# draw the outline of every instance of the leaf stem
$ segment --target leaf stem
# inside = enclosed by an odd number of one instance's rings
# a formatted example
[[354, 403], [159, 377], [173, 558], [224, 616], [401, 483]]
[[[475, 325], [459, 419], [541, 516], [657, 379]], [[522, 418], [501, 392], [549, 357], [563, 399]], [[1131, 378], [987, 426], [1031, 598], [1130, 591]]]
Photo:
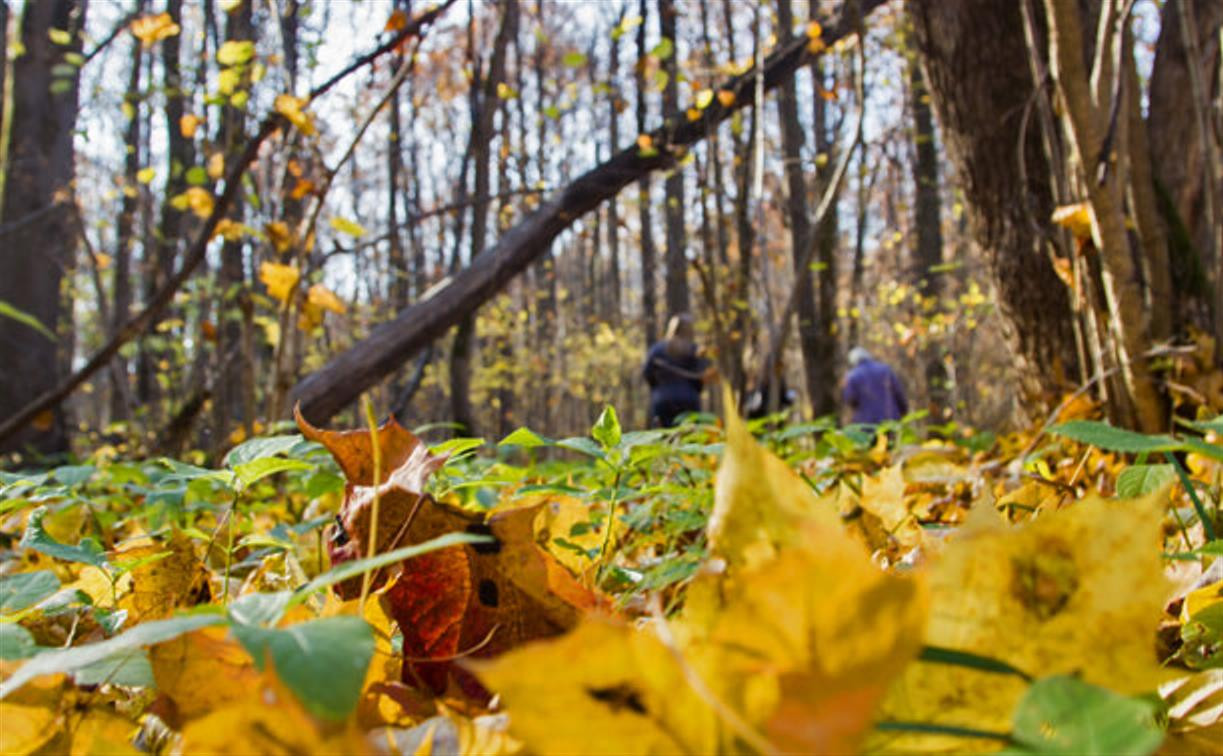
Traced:
[[[370, 535], [365, 557], [372, 557], [376, 555], [380, 497], [381, 474], [382, 460], [376, 419], [372, 403], [367, 394], [363, 398], [363, 408], [370, 434], [373, 463], [373, 501], [371, 511]], [[358, 616], [364, 616], [365, 605], [371, 583], [371, 572], [366, 571], [363, 576], [359, 605]]]
[[1208, 515], [1200, 499], [1192, 482], [1180, 461], [1170, 452], [1163, 452], [1165, 460], [1172, 464], [1183, 486], [1190, 498], [1197, 514], [1202, 524], [1207, 541], [1212, 541], [1216, 539], [1213, 520]]
[[623, 471], [623, 467], [617, 466], [613, 480], [611, 496], [608, 505], [608, 513], [603, 542], [601, 546], [599, 559], [595, 582], [596, 587], [601, 583], [607, 564], [615, 518], [615, 511], [618, 504], [618, 496], [621, 477]]

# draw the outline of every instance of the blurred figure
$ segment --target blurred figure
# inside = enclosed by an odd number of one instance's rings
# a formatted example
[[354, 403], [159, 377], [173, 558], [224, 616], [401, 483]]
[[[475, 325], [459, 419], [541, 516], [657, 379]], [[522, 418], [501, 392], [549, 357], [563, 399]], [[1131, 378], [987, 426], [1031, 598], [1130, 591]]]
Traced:
[[873, 358], [865, 348], [858, 346], [851, 349], [848, 357], [851, 370], [847, 377], [843, 393], [843, 400], [852, 410], [852, 422], [873, 425], [888, 420], [898, 420], [908, 412], [908, 405], [903, 386], [890, 366]]
[[715, 371], [709, 360], [698, 355], [692, 318], [687, 313], [679, 313], [670, 319], [664, 339], [650, 346], [643, 369], [643, 376], [651, 389], [650, 413], [652, 425], [659, 427], [671, 427], [682, 413], [700, 411], [700, 395], [705, 383], [714, 379]]

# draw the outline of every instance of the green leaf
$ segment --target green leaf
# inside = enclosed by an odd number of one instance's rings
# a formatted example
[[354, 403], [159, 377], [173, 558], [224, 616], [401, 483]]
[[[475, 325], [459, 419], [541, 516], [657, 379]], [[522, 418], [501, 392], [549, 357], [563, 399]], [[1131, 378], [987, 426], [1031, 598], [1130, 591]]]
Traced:
[[133, 649], [120, 652], [112, 656], [81, 668], [73, 676], [77, 685], [98, 685], [106, 683], [135, 687], [155, 687], [155, 682], [153, 672], [146, 652], [142, 649]]
[[72, 79], [62, 78], [52, 79], [52, 81], [49, 86], [49, 93], [53, 95], [65, 94], [73, 88], [74, 82]]
[[47, 650], [33, 657], [0, 685], [0, 699], [4, 698], [34, 678], [43, 675], [74, 672], [106, 659], [120, 652], [163, 642], [200, 628], [226, 623], [226, 617], [217, 613], [199, 613], [178, 616], [170, 619], [143, 623], [113, 638], [100, 642], [71, 648]]
[[1000, 660], [964, 651], [934, 646], [923, 646], [919, 659], [926, 662], [957, 666], [1001, 674], [1008, 674], [1017, 676], [1027, 680], [1031, 679], [1028, 674]]
[[431, 453], [438, 455], [449, 455], [449, 460], [453, 460], [461, 457], [465, 454], [481, 447], [485, 443], [483, 438], [460, 437], [447, 440], [430, 448]]
[[548, 105], [543, 108], [543, 114], [548, 118], [552, 120], [556, 120], [560, 117], [561, 111], [556, 105]]
[[194, 166], [185, 171], [185, 179], [188, 184], [192, 186], [205, 186], [209, 181], [209, 177], [206, 169], [201, 166]]
[[579, 67], [585, 64], [587, 60], [587, 56], [583, 53], [579, 51], [569, 51], [562, 59], [563, 65], [570, 67]]
[[1223, 436], [1223, 414], [1209, 420], [1203, 421], [1182, 421], [1187, 425], [1203, 433], [1212, 431]]
[[61, 583], [54, 573], [48, 570], [41, 570], [32, 572], [18, 573], [0, 578], [0, 615], [20, 611], [36, 604], [59, 590]]
[[26, 528], [19, 545], [65, 561], [83, 563], [99, 567], [106, 564], [105, 554], [101, 547], [91, 538], [85, 538], [75, 547], [55, 541], [43, 528], [42, 522], [47, 513], [46, 507], [40, 507], [31, 513]]
[[334, 216], [329, 221], [330, 226], [335, 230], [341, 233], [357, 238], [364, 236], [367, 232], [365, 228], [356, 222], [340, 216]]
[[498, 445], [501, 446], [516, 445], [528, 449], [552, 445], [553, 441], [540, 436], [526, 427], [520, 427], [501, 440]]
[[71, 44], [72, 38], [69, 32], [65, 30], [56, 28], [52, 28], [48, 30], [48, 37], [52, 43], [62, 46], [66, 46]]
[[617, 446], [621, 440], [621, 427], [614, 407], [608, 405], [604, 409], [591, 430], [591, 436], [602, 445], [604, 449], [609, 449]]
[[289, 590], [270, 593], [252, 593], [241, 597], [233, 602], [229, 608], [229, 616], [232, 621], [248, 626], [273, 625], [279, 621], [288, 607], [293, 595]]
[[1182, 645], [1176, 655], [1191, 669], [1209, 669], [1223, 667], [1223, 603], [1214, 603], [1196, 612], [1181, 628]]
[[301, 460], [272, 457], [266, 457], [233, 466], [234, 471], [245, 488], [263, 478], [283, 471], [312, 469], [315, 465]]
[[1163, 741], [1164, 734], [1155, 723], [1155, 704], [1147, 700], [1126, 697], [1066, 675], [1039, 680], [1031, 686], [1016, 709], [1013, 722], [1013, 737], [1027, 752], [1044, 753], [1107, 754], [1149, 754], [1154, 752]]
[[670, 58], [674, 52], [674, 42], [669, 38], [664, 37], [660, 41], [653, 49], [651, 49], [649, 54], [661, 61]]
[[1185, 446], [1179, 441], [1167, 435], [1147, 435], [1115, 427], [1099, 421], [1083, 420], [1073, 420], [1056, 426], [1051, 429], [1052, 433], [1106, 450], [1129, 453], [1148, 453], [1180, 450]]
[[304, 440], [300, 433], [291, 435], [269, 436], [254, 438], [240, 444], [229, 451], [224, 458], [224, 464], [230, 467], [268, 457], [272, 457], [286, 452]]
[[53, 333], [48, 329], [35, 317], [11, 305], [4, 300], [0, 300], [0, 316], [8, 317], [32, 328], [45, 336], [50, 340], [54, 342], [56, 339]]
[[52, 476], [58, 481], [67, 486], [72, 487], [80, 485], [88, 481], [96, 471], [95, 467], [91, 465], [76, 465], [74, 466], [64, 466], [57, 468], [52, 471]]
[[1161, 489], [1176, 478], [1176, 472], [1171, 464], [1156, 464], [1154, 465], [1131, 465], [1120, 473], [1116, 482], [1116, 492], [1120, 498], [1136, 498]]
[[556, 447], [572, 450], [591, 457], [599, 458], [603, 457], [602, 449], [596, 442], [589, 438], [583, 437], [571, 437], [555, 442]]
[[281, 629], [270, 629], [244, 624], [233, 624], [232, 629], [234, 634], [252, 656], [261, 671], [269, 657], [279, 677], [309, 711], [317, 716], [333, 720], [344, 720], [354, 709], [360, 695], [366, 672], [374, 652], [374, 638], [372, 628], [361, 617], [337, 616], [309, 621]]
[[492, 537], [465, 533], [450, 533], [419, 544], [405, 547], [371, 557], [345, 562], [318, 576], [296, 591], [289, 603], [290, 608], [299, 604], [314, 593], [355, 576], [429, 552], [455, 545], [490, 542]]
[[0, 660], [7, 661], [19, 660], [29, 658], [37, 653], [38, 648], [31, 634], [23, 627], [14, 623], [0, 623]]
[[221, 64], [227, 66], [235, 66], [245, 64], [255, 55], [255, 45], [253, 41], [239, 41], [231, 40], [222, 44], [216, 54], [217, 61]]

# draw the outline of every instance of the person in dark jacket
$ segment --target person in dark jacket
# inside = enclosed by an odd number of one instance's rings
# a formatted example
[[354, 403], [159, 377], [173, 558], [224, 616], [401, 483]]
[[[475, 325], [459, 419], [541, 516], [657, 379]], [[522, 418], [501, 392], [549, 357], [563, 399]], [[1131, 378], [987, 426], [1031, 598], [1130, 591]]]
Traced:
[[713, 369], [709, 360], [697, 355], [692, 317], [687, 314], [677, 314], [670, 319], [665, 338], [650, 347], [643, 369], [643, 377], [651, 388], [650, 411], [652, 424], [662, 427], [672, 427], [682, 413], [699, 411], [701, 391], [706, 381], [711, 378]]
[[873, 358], [867, 350], [859, 346], [852, 349], [849, 354], [850, 372], [847, 377], [843, 393], [843, 401], [853, 410], [852, 423], [872, 424], [899, 419], [908, 412], [908, 405], [903, 386], [890, 366]]

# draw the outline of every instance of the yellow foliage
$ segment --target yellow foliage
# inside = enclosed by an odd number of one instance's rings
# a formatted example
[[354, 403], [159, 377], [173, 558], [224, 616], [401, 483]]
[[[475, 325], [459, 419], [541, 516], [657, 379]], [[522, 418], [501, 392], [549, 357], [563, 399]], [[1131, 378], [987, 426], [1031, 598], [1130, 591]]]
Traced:
[[1061, 206], [1055, 209], [1051, 218], [1053, 222], [1071, 231], [1076, 238], [1083, 239], [1090, 239], [1092, 235], [1092, 218], [1090, 205], [1087, 201]]
[[184, 192], [171, 198], [169, 202], [175, 209], [182, 210], [190, 209], [193, 214], [202, 219], [208, 218], [214, 207], [214, 198], [211, 192], [201, 187], [190, 187]]
[[321, 283], [316, 283], [310, 287], [305, 301], [302, 306], [298, 325], [302, 330], [310, 331], [322, 324], [325, 310], [342, 315], [346, 310], [345, 306], [335, 294]]
[[303, 110], [309, 101], [304, 98], [298, 98], [290, 94], [280, 94], [275, 98], [274, 105], [275, 110], [289, 121], [300, 131], [308, 137], [318, 133], [311, 117]]
[[193, 114], [185, 114], [179, 118], [179, 126], [182, 136], [189, 139], [193, 138], [200, 124], [203, 123], [203, 119]]
[[261, 263], [259, 276], [260, 280], [266, 286], [268, 295], [286, 305], [295, 292], [301, 275], [295, 266], [266, 262]]
[[164, 12], [156, 15], [145, 15], [135, 19], [129, 24], [129, 29], [133, 36], [140, 40], [143, 48], [147, 49], [152, 47], [156, 42], [179, 34], [181, 30], [180, 26], [173, 21], [169, 13]]

